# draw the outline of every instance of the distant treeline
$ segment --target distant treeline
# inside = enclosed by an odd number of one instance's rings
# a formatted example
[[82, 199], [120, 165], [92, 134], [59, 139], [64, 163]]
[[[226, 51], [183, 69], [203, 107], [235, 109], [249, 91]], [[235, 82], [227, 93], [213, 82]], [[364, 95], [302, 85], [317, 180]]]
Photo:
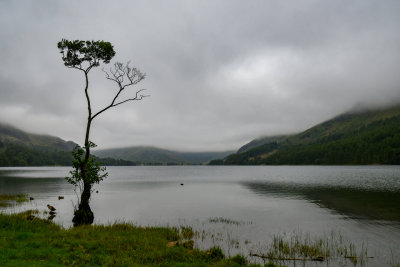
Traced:
[[[64, 151], [48, 147], [32, 146], [9, 142], [0, 142], [0, 167], [35, 166], [71, 166], [73, 157], [71, 151]], [[141, 166], [145, 165], [148, 166], [171, 165], [180, 165], [173, 162], [169, 163], [154, 162], [152, 163], [135, 162], [121, 159], [105, 158], [98, 158], [102, 165], [109, 166]]]
[[105, 166], [168, 166], [181, 165], [185, 165], [173, 162], [166, 162], [168, 163], [162, 162], [148, 162], [130, 161], [121, 159], [107, 158], [98, 158], [100, 163]]

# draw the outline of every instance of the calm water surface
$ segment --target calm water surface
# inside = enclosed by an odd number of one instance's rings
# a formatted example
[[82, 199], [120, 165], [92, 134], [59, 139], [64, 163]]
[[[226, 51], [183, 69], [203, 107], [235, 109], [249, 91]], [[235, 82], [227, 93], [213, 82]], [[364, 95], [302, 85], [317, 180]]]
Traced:
[[[359, 247], [367, 247], [369, 256], [375, 257], [367, 262], [365, 266], [390, 266], [400, 261], [400, 166], [268, 166], [245, 167], [195, 166], [161, 167], [108, 167], [109, 177], [94, 189], [100, 191], [92, 196], [91, 205], [95, 215], [95, 223], [104, 224], [120, 221], [130, 221], [140, 225], [168, 225], [172, 226], [189, 225], [198, 231], [206, 230], [209, 234], [198, 238], [197, 246], [201, 248], [219, 245], [229, 254], [256, 252], [262, 253], [267, 243], [277, 234], [309, 233], [313, 236], [327, 236], [336, 233], [353, 242]], [[33, 208], [44, 211], [47, 203], [55, 206], [58, 212], [54, 221], [66, 227], [70, 227], [73, 213], [73, 204], [77, 199], [72, 187], [63, 178], [68, 175], [69, 167], [36, 167], [34, 168], [0, 168], [0, 194], [26, 193], [35, 198], [31, 202], [18, 206], [2, 209], [3, 212], [15, 212]], [[306, 263], [310, 266], [327, 266], [314, 263]], [[57, 200], [59, 195], [65, 196], [65, 200]], [[346, 263], [337, 263], [338, 266], [347, 266]], [[229, 221], [234, 223], [223, 223]]]

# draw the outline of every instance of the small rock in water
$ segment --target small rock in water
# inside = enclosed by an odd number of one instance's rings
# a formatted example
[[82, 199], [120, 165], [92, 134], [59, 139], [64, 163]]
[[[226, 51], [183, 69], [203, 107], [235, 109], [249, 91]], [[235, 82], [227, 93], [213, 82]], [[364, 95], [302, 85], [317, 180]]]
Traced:
[[31, 200], [34, 200], [34, 198], [32, 197], [28, 198]]
[[58, 196], [58, 200], [64, 199], [64, 196]]
[[179, 185], [183, 186], [185, 184], [182, 183]]

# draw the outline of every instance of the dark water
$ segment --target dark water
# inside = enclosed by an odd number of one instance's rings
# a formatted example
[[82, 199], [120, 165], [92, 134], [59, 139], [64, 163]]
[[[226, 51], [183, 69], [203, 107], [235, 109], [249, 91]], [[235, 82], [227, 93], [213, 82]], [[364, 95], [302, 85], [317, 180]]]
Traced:
[[[224, 167], [214, 166], [175, 166], [173, 167], [108, 167], [109, 177], [94, 189], [100, 192], [93, 194], [92, 203], [96, 223], [112, 223], [116, 221], [130, 221], [140, 225], [189, 225], [200, 232], [204, 230], [208, 233], [200, 235], [196, 244], [201, 248], [217, 245], [224, 247], [225, 251], [230, 254], [241, 253], [246, 255], [250, 252], [261, 252], [274, 235], [307, 234], [318, 236], [339, 235], [368, 250], [368, 256], [375, 257], [366, 262], [364, 266], [389, 266], [400, 262], [400, 166], [394, 166], [295, 166]], [[6, 212], [15, 212], [30, 208], [45, 210], [48, 203], [54, 206], [59, 210], [54, 221], [66, 227], [70, 226], [76, 196], [71, 185], [67, 184], [63, 178], [68, 174], [69, 168], [0, 168], [0, 193], [27, 193], [36, 199], [21, 206], [2, 209]], [[353, 266], [345, 262], [333, 264], [337, 266]], [[327, 266], [314, 263], [306, 263], [310, 266]], [[65, 196], [64, 200], [57, 200], [59, 195]]]

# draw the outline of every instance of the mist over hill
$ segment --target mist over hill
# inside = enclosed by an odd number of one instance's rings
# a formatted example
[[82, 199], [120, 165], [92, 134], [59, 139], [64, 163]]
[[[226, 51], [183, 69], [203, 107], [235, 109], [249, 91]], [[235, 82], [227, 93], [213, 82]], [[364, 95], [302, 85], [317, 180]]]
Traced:
[[[267, 137], [258, 138], [239, 148], [236, 154], [232, 151], [216, 152], [182, 152], [146, 146], [94, 150], [93, 154], [100, 159], [104, 165], [180, 165], [197, 164], [228, 165], [258, 165], [262, 164], [273, 165], [293, 165], [322, 164], [331, 165], [354, 164], [400, 164], [400, 104], [387, 108], [358, 108], [335, 117], [298, 134]], [[71, 152], [76, 143], [52, 136], [27, 133], [12, 126], [0, 123], [0, 166], [38, 166], [71, 165], [72, 157]]]
[[171, 165], [194, 164], [205, 164], [214, 159], [224, 157], [232, 153], [232, 151], [218, 152], [182, 152], [163, 149], [154, 147], [146, 146], [136, 146], [138, 147], [117, 148], [111, 149], [97, 150], [93, 151], [93, 154], [101, 158], [107, 158], [120, 159], [135, 162], [140, 162], [144, 164], [159, 164], [163, 165], [167, 164]]
[[45, 147], [52, 148], [65, 151], [71, 151], [77, 144], [71, 141], [66, 141], [58, 137], [47, 135], [34, 134], [25, 132], [10, 125], [0, 123], [0, 142], [5, 143], [14, 143], [22, 145], [40, 147]]
[[353, 164], [400, 164], [400, 104], [392, 107], [371, 109], [365, 108], [358, 108], [317, 125], [305, 131], [295, 135], [259, 138], [241, 147], [238, 152], [223, 159], [211, 162], [211, 164], [240, 165], [276, 165], [323, 164], [330, 165]]

